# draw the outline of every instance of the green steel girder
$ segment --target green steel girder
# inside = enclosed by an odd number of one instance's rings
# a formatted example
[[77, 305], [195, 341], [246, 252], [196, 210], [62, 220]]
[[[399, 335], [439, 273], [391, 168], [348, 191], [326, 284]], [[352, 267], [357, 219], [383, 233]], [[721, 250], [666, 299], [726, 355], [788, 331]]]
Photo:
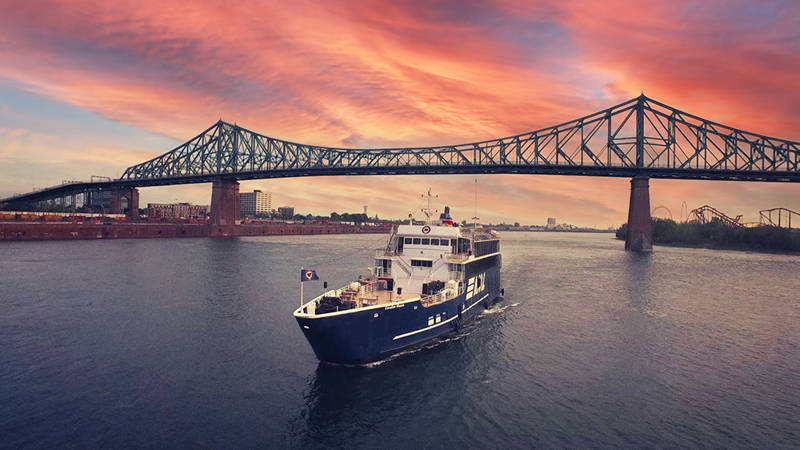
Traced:
[[221, 120], [190, 140], [171, 151], [148, 161], [127, 168], [119, 179], [94, 183], [79, 183], [63, 185], [6, 199], [1, 202], [27, 201], [89, 188], [105, 189], [208, 182], [219, 179], [252, 179], [328, 175], [498, 173], [526, 173], [600, 176], [648, 176], [656, 178], [738, 180], [743, 181], [800, 181], [800, 143], [761, 135], [722, 125], [676, 109], [642, 95], [604, 110], [562, 124], [503, 138], [457, 145], [411, 148], [356, 149], [307, 145], [265, 136]]
[[[535, 131], [493, 140], [449, 146], [408, 148], [355, 149], [306, 145], [265, 136], [221, 120], [191, 140], [164, 155], [126, 169], [119, 181], [145, 181], [188, 178], [206, 179], [210, 177], [249, 178], [256, 172], [270, 178], [269, 172], [280, 172], [284, 176], [307, 176], [317, 168], [321, 175], [335, 169], [352, 169], [353, 173], [381, 173], [410, 172], [415, 168], [452, 167], [456, 173], [463, 173], [467, 167], [497, 167], [497, 174], [509, 168], [525, 165], [559, 168], [604, 168], [637, 169], [644, 175], [651, 169], [696, 169], [723, 179], [744, 179], [749, 172], [772, 172], [789, 174], [792, 178], [800, 172], [800, 143], [764, 136], [728, 127], [678, 110], [644, 96], [640, 96], [605, 110], [565, 123]], [[608, 134], [599, 133], [606, 128]]]

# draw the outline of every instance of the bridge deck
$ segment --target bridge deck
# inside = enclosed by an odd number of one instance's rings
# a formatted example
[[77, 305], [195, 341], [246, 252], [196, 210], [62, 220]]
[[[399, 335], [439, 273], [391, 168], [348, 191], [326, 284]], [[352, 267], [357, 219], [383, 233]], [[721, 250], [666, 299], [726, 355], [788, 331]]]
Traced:
[[553, 126], [508, 137], [464, 144], [414, 148], [351, 149], [301, 144], [265, 136], [221, 120], [187, 142], [160, 156], [128, 168], [118, 180], [93, 183], [72, 183], [5, 199], [1, 203], [33, 202], [86, 191], [208, 182], [223, 180], [245, 180], [290, 177], [353, 175], [446, 174], [539, 174], [722, 180], [788, 182], [800, 182], [800, 143], [762, 135], [726, 126], [679, 110], [642, 95], [599, 112]]

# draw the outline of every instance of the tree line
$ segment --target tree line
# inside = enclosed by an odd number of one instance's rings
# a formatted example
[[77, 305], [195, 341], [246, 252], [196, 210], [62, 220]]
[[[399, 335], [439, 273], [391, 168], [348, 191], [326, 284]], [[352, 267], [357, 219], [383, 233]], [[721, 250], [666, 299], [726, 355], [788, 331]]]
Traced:
[[[708, 223], [691, 222], [679, 223], [669, 219], [653, 218], [653, 244], [743, 250], [800, 252], [800, 231], [771, 226], [745, 227], [738, 227], [729, 225], [716, 218]], [[616, 232], [616, 237], [622, 240], [626, 238], [627, 224], [623, 224]]]

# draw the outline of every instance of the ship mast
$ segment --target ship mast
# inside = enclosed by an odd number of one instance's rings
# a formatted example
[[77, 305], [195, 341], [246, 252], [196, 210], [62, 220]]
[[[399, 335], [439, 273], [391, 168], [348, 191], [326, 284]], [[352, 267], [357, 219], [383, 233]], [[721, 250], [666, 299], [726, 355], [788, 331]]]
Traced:
[[428, 225], [432, 224], [431, 220], [431, 216], [434, 211], [431, 208], [431, 199], [439, 196], [437, 195], [431, 195], [431, 189], [430, 186], [427, 192], [427, 195], [423, 194], [423, 197], [427, 197], [427, 208], [421, 208], [421, 212], [426, 215], [426, 222]]
[[477, 234], [477, 227], [479, 219], [477, 215], [478, 186], [478, 181], [475, 177], [475, 186], [474, 209], [474, 216], [472, 217], [473, 225], [473, 229], [472, 236], [470, 241], [470, 245], [472, 249], [472, 254], [475, 254], [475, 241]]
[[474, 216], [472, 217], [474, 228], [478, 227], [477, 226], [477, 222], [479, 221], [479, 217], [477, 216], [477, 212], [478, 190], [478, 181], [476, 177], [475, 181], [474, 198]]

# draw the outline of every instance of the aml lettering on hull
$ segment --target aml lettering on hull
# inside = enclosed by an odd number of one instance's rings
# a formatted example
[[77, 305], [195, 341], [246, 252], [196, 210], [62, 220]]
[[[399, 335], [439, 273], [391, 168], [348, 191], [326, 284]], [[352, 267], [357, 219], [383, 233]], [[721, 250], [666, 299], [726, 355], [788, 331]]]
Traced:
[[476, 276], [469, 279], [468, 283], [467, 294], [467, 299], [471, 299], [476, 295], [484, 291], [486, 287], [485, 280], [485, 273]]

